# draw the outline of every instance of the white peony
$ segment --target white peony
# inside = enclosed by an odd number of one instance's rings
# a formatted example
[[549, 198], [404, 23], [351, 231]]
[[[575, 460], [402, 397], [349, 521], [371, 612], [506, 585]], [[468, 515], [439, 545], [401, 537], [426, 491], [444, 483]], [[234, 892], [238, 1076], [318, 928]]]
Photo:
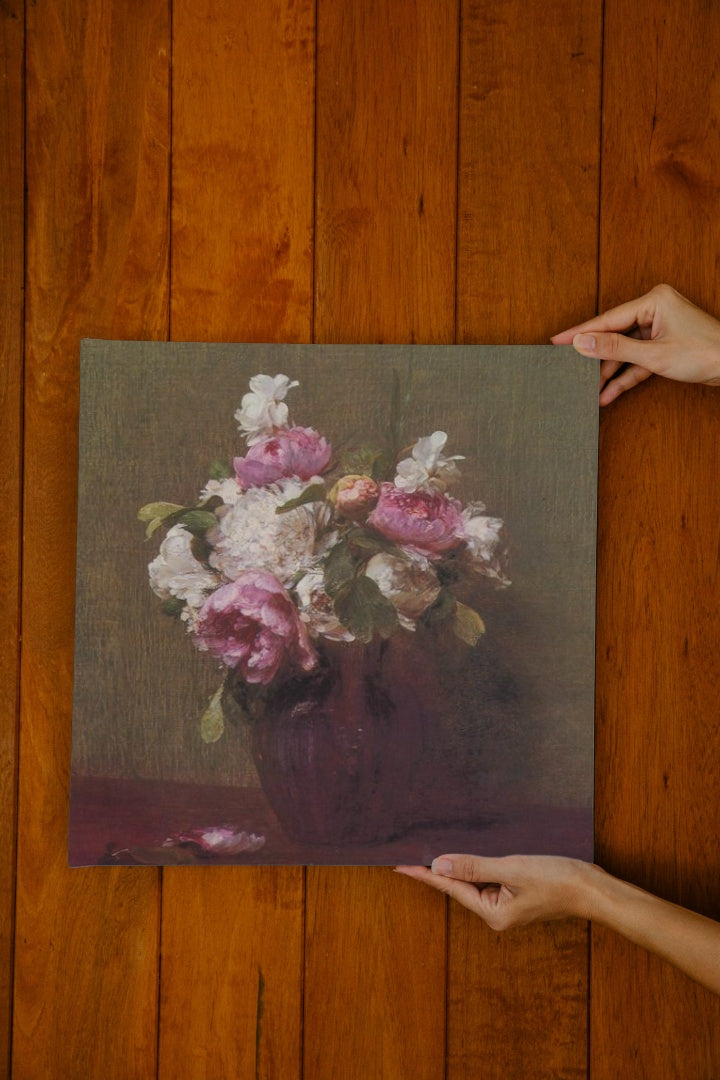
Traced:
[[383, 595], [392, 602], [396, 609], [401, 625], [410, 630], [415, 630], [415, 621], [436, 599], [440, 591], [440, 585], [431, 563], [425, 556], [417, 555], [397, 556], [389, 553], [381, 552], [372, 557], [368, 562], [365, 572], [368, 577], [375, 581]]
[[324, 502], [307, 504], [281, 514], [275, 513], [283, 504], [300, 496], [305, 489], [318, 479], [305, 483], [287, 479], [266, 487], [247, 489], [232, 507], [220, 508], [218, 525], [207, 532], [206, 537], [213, 549], [208, 562], [229, 580], [234, 581], [246, 570], [264, 570], [274, 575], [284, 585], [288, 585], [299, 571], [312, 568], [319, 553], [319, 531], [322, 524]]
[[157, 596], [164, 600], [173, 598], [185, 601], [190, 608], [200, 608], [208, 595], [221, 583], [218, 575], [211, 572], [193, 556], [191, 548], [193, 536], [179, 524], [170, 528], [160, 547], [158, 556], [149, 564], [148, 570], [151, 587]]
[[481, 503], [470, 503], [463, 512], [463, 534], [472, 563], [472, 567], [476, 572], [495, 580], [502, 586], [509, 586], [510, 582], [503, 572], [506, 553], [504, 534], [504, 523], [502, 519], [486, 516], [481, 513], [486, 507]]
[[411, 451], [411, 457], [401, 460], [398, 464], [394, 483], [395, 487], [408, 492], [421, 491], [430, 492], [436, 490], [444, 491], [453, 482], [459, 478], [459, 471], [455, 463], [463, 459], [463, 455], [454, 455], [447, 457], [442, 453], [447, 441], [447, 434], [441, 431], [437, 431], [429, 436], [420, 438]]
[[273, 429], [286, 426], [288, 422], [288, 409], [284, 402], [288, 390], [299, 385], [298, 381], [291, 381], [287, 376], [280, 374], [273, 376], [259, 374], [250, 379], [250, 393], [244, 395], [240, 408], [234, 414], [240, 430], [246, 435], [248, 444], [252, 445], [266, 435], [271, 433]]
[[221, 480], [209, 480], [203, 489], [200, 494], [200, 501], [202, 502], [216, 496], [220, 497], [225, 505], [235, 505], [242, 492], [234, 476]]
[[332, 601], [325, 590], [323, 570], [316, 569], [308, 572], [297, 582], [295, 589], [298, 599], [298, 605], [301, 619], [306, 623], [311, 634], [316, 637], [321, 636], [333, 641], [354, 641], [354, 635], [344, 627], [335, 614]]

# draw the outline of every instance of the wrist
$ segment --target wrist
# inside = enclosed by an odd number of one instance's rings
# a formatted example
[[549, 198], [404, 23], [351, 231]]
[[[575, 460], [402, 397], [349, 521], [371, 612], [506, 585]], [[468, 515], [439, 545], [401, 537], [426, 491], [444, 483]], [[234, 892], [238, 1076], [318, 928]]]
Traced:
[[622, 892], [625, 887], [632, 888], [610, 874], [596, 864], [578, 861], [575, 865], [574, 884], [572, 891], [572, 914], [583, 919], [601, 922], [612, 922], [612, 911], [616, 903], [622, 902]]

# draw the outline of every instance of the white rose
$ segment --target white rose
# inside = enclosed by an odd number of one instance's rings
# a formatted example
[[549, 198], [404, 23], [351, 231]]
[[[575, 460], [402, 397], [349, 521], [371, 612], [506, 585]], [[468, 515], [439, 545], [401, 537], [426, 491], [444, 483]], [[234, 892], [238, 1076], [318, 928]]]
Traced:
[[438, 430], [429, 436], [420, 438], [411, 451], [411, 457], [401, 460], [398, 464], [394, 483], [397, 488], [408, 492], [421, 491], [445, 490], [453, 482], [459, 478], [459, 471], [456, 462], [464, 459], [460, 454], [447, 457], [442, 453], [447, 441], [447, 433]]
[[168, 532], [160, 547], [158, 556], [149, 564], [148, 570], [151, 587], [157, 596], [164, 600], [174, 598], [185, 601], [191, 608], [199, 608], [204, 602], [208, 594], [220, 584], [219, 576], [210, 571], [194, 557], [191, 548], [193, 536], [180, 525], [174, 525]]
[[483, 515], [480, 511], [486, 509], [482, 503], [475, 503], [467, 506], [463, 512], [463, 537], [467, 544], [467, 550], [472, 562], [472, 567], [476, 572], [493, 579], [503, 586], [511, 585], [503, 571], [506, 554], [504, 534], [504, 523], [501, 519]]
[[299, 496], [313, 481], [306, 483], [290, 480], [284, 480], [267, 487], [247, 489], [233, 506], [218, 510], [219, 524], [207, 532], [206, 537], [213, 549], [209, 559], [210, 564], [232, 581], [247, 569], [261, 569], [273, 574], [286, 586], [298, 571], [311, 568], [317, 558], [318, 537], [324, 502], [307, 504], [280, 514], [275, 511], [285, 503]]
[[225, 505], [234, 505], [240, 496], [242, 491], [234, 477], [229, 477], [222, 480], [209, 480], [203, 489], [200, 494], [200, 502], [205, 501], [212, 497], [216, 496], [220, 497]]
[[335, 614], [332, 601], [325, 590], [323, 570], [316, 569], [308, 572], [296, 583], [295, 590], [298, 598], [300, 615], [313, 636], [321, 636], [334, 641], [354, 641], [354, 635], [344, 627]]
[[291, 381], [287, 376], [280, 374], [273, 376], [259, 374], [250, 379], [250, 393], [243, 395], [241, 406], [234, 414], [240, 430], [245, 434], [249, 445], [255, 443], [275, 428], [286, 426], [288, 421], [288, 409], [284, 402], [288, 390], [298, 385], [298, 381]]
[[436, 599], [440, 591], [440, 586], [430, 560], [420, 555], [409, 555], [404, 557], [382, 552], [372, 557], [368, 562], [365, 572], [368, 577], [375, 581], [383, 595], [392, 602], [397, 612], [400, 623], [407, 629], [415, 630], [415, 621]]

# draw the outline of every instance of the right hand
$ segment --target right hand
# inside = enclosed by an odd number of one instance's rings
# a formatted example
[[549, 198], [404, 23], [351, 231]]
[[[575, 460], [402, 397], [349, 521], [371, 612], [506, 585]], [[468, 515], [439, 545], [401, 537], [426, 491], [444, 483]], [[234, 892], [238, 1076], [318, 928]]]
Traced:
[[641, 297], [630, 301], [556, 335], [551, 339], [554, 344], [572, 344], [582, 355], [600, 359], [601, 405], [608, 404], [624, 392], [654, 374], [681, 381], [720, 386], [720, 322], [697, 307], [668, 285], [658, 285]]
[[598, 866], [561, 856], [512, 856], [489, 858], [464, 854], [451, 854], [435, 859], [431, 868], [419, 866], [397, 866], [396, 870], [451, 896], [480, 917], [493, 929], [499, 931], [515, 926], [572, 916], [589, 917], [589, 900], [595, 879], [608, 877]]

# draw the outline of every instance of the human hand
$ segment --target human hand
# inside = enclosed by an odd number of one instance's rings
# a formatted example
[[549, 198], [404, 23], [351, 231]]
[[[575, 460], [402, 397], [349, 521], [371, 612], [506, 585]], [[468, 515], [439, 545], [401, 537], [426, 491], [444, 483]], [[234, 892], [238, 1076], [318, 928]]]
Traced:
[[420, 866], [397, 866], [396, 871], [423, 882], [452, 897], [483, 919], [495, 931], [536, 922], [575, 916], [586, 918], [590, 915], [588, 898], [594, 878], [605, 873], [599, 867], [573, 859], [556, 856], [511, 856], [499, 858], [487, 858], [456, 854], [441, 856], [434, 861], [430, 869]]
[[654, 374], [681, 381], [720, 386], [720, 322], [697, 307], [669, 286], [663, 284], [655, 287], [643, 296], [621, 305], [552, 337], [553, 344], [572, 344], [582, 355], [601, 359], [600, 374], [601, 384], [600, 405], [607, 405], [624, 392]]

